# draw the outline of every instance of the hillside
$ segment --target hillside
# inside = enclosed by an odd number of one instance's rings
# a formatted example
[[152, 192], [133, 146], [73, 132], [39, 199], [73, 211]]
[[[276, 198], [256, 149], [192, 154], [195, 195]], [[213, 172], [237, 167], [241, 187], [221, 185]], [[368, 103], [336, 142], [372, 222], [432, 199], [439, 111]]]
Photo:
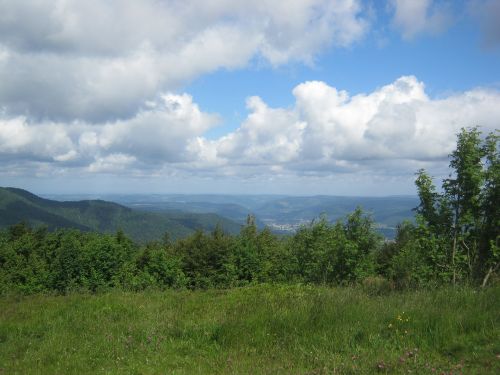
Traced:
[[186, 236], [198, 229], [212, 230], [219, 222], [227, 232], [234, 233], [239, 231], [240, 225], [230, 220], [214, 214], [205, 213], [201, 214], [184, 212], [176, 210], [167, 210], [160, 212], [145, 212], [102, 200], [89, 200], [61, 202], [42, 198], [22, 189], [12, 188], [0, 188], [0, 229], [24, 221], [34, 225], [45, 225], [51, 230], [58, 228], [74, 228], [86, 231], [114, 232], [120, 229], [137, 242], [143, 242], [161, 239], [166, 231], [174, 239]]
[[371, 214], [379, 232], [388, 238], [394, 238], [397, 224], [405, 220], [413, 220], [414, 215], [413, 208], [418, 206], [418, 197], [408, 196], [370, 197], [323, 196], [312, 196], [310, 197], [284, 197], [275, 199], [255, 208], [256, 215], [265, 223], [271, 226], [277, 224], [285, 227], [294, 228], [301, 224], [309, 222], [323, 214], [332, 222], [343, 218], [352, 212], [359, 206], [365, 211]]
[[[309, 223], [324, 213], [331, 222], [344, 218], [359, 206], [372, 215], [378, 231], [388, 238], [394, 238], [397, 224], [405, 220], [413, 220], [414, 216], [413, 209], [418, 206], [420, 200], [415, 196], [360, 197], [352, 196], [307, 196], [263, 195], [221, 195], [141, 194], [135, 195], [115, 195], [101, 196], [107, 200], [117, 202], [131, 208], [152, 212], [160, 212], [174, 209], [194, 213], [213, 213], [230, 219], [241, 224], [244, 223], [248, 214], [255, 215], [259, 227], [269, 226], [275, 232], [291, 233], [302, 224]], [[52, 196], [57, 199], [76, 198], [69, 196]]]

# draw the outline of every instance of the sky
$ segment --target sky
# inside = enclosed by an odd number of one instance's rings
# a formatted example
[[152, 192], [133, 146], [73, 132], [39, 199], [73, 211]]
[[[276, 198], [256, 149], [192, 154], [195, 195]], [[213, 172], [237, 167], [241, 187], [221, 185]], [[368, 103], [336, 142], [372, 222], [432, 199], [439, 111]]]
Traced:
[[457, 132], [463, 127], [478, 126], [484, 134], [500, 129], [500, 0], [253, 0], [85, 0], [0, 0], [0, 186], [16, 186], [39, 194], [90, 193], [215, 193], [228, 194], [355, 195], [374, 196], [415, 194], [414, 180], [417, 169], [426, 168], [438, 183], [448, 175], [449, 154], [454, 150]]

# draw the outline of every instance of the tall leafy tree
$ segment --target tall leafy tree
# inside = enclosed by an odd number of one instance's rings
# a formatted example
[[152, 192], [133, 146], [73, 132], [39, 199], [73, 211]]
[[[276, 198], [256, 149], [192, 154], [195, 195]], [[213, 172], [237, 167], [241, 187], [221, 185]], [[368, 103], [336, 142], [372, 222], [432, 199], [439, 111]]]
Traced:
[[417, 173], [417, 177], [415, 181], [420, 202], [419, 206], [416, 209], [416, 213], [422, 216], [422, 217], [429, 226], [435, 226], [437, 223], [437, 209], [436, 207], [439, 195], [436, 191], [436, 189], [432, 179], [424, 169], [420, 169]]
[[443, 181], [443, 194], [437, 193], [432, 180], [424, 170], [418, 171], [416, 182], [420, 203], [416, 210], [421, 224], [427, 226], [425, 230], [421, 227], [420, 233], [428, 232], [427, 237], [433, 237], [435, 244], [430, 247], [436, 259], [446, 259], [453, 283], [466, 278], [478, 280], [485, 277], [485, 272], [491, 273], [498, 269], [498, 249], [500, 190], [499, 136], [493, 133], [483, 139], [477, 127], [462, 129], [458, 135], [456, 148], [450, 155], [451, 175]]
[[499, 270], [500, 264], [500, 133], [497, 129], [497, 132], [489, 134], [485, 141], [484, 145], [485, 163], [486, 163], [484, 192], [482, 201], [483, 219], [483, 224], [479, 254], [479, 261], [481, 266], [478, 271], [484, 273], [483, 285], [486, 284], [491, 274]]
[[[484, 155], [479, 131], [477, 128], [463, 129], [458, 135], [457, 146], [451, 155], [450, 166], [455, 173], [444, 182], [444, 189], [454, 213], [453, 230], [452, 260], [453, 270], [453, 281], [456, 282], [457, 274], [462, 266], [467, 266], [469, 275], [472, 275], [473, 265], [477, 258], [481, 219], [481, 193], [485, 178], [482, 161]], [[466, 264], [459, 264], [465, 262]]]

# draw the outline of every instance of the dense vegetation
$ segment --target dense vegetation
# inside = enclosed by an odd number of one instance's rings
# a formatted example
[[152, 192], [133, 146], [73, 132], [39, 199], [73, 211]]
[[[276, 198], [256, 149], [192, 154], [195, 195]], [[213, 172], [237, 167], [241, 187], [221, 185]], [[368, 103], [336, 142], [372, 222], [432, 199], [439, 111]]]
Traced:
[[62, 292], [78, 289], [95, 291], [112, 287], [140, 290], [150, 287], [199, 288], [240, 286], [254, 283], [291, 282], [341, 285], [360, 283], [381, 289], [457, 284], [486, 284], [499, 268], [500, 188], [499, 136], [491, 134], [482, 141], [478, 129], [462, 130], [458, 137], [457, 148], [451, 156], [452, 175], [443, 182], [443, 193], [438, 193], [426, 171], [419, 171], [416, 182], [421, 203], [417, 209], [416, 224], [406, 222], [400, 225], [395, 242], [384, 242], [374, 229], [373, 221], [358, 208], [344, 220], [333, 224], [323, 217], [302, 228], [292, 237], [280, 238], [267, 229], [259, 231], [251, 215], [238, 235], [228, 235], [219, 225], [210, 233], [199, 231], [185, 238], [172, 242], [166, 233], [164, 240], [137, 246], [120, 231], [113, 235], [90, 233], [66, 229], [50, 232], [43, 228], [32, 229], [24, 224], [15, 225], [0, 234], [0, 285], [3, 293], [14, 290], [30, 293], [53, 290]]
[[396, 242], [388, 248], [386, 256], [391, 259], [397, 281], [417, 285], [431, 281], [437, 284], [450, 283], [469, 283], [486, 285], [489, 278], [497, 272], [500, 265], [500, 155], [499, 134], [490, 133], [483, 141], [477, 128], [463, 129], [458, 135], [457, 149], [451, 154], [450, 166], [453, 172], [443, 181], [442, 192], [437, 192], [432, 180], [425, 170], [418, 171], [416, 181], [420, 202], [417, 211], [417, 225], [403, 224], [400, 228]]
[[479, 291], [461, 287], [394, 293], [377, 297], [367, 295], [362, 289], [349, 287], [337, 288], [297, 285], [259, 285], [225, 290], [191, 291], [153, 291], [138, 293], [115, 291], [90, 295], [81, 293], [57, 296], [4, 297], [0, 299], [0, 373], [11, 374], [332, 374], [500, 374], [500, 334], [499, 330], [500, 288], [494, 287]]
[[167, 230], [172, 238], [184, 237], [192, 233], [198, 228], [209, 230], [214, 229], [217, 223], [222, 223], [227, 231], [237, 233], [240, 226], [236, 223], [214, 214], [206, 213], [202, 214], [181, 212], [177, 210], [166, 210], [154, 213], [134, 210], [115, 203], [98, 200], [88, 200], [61, 202], [42, 198], [22, 189], [12, 188], [0, 188], [0, 229], [24, 221], [32, 226], [45, 226], [50, 230], [61, 228], [78, 229], [84, 231], [97, 231], [107, 233], [113, 233], [120, 229], [136, 242], [144, 243], [160, 238]]
[[343, 223], [331, 224], [324, 218], [301, 230], [292, 238], [280, 239], [266, 229], [259, 231], [250, 216], [248, 223], [237, 236], [226, 234], [220, 226], [210, 233], [199, 231], [183, 239], [171, 242], [167, 235], [162, 242], [152, 242], [143, 246], [136, 245], [120, 231], [113, 235], [64, 229], [51, 232], [43, 228], [32, 229], [23, 223], [15, 225], [0, 234], [0, 287], [3, 293], [16, 290], [27, 293], [55, 290], [63, 292], [76, 289], [96, 291], [111, 287], [119, 287], [136, 290], [152, 287], [184, 287], [197, 288], [238, 286], [260, 282], [287, 282], [294, 281], [328, 283], [332, 282], [343, 283], [355, 281], [374, 273], [372, 251], [380, 242], [380, 238], [372, 229], [370, 219], [357, 210]]

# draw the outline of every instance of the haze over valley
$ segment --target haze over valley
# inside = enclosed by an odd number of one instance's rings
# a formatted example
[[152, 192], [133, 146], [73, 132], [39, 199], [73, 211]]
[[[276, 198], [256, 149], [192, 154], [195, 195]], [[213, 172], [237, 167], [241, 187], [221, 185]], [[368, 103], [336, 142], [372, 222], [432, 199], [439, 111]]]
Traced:
[[193, 213], [212, 213], [231, 220], [242, 225], [245, 224], [248, 215], [254, 215], [260, 228], [267, 226], [276, 233], [292, 234], [301, 226], [309, 224], [323, 214], [332, 222], [343, 219], [359, 206], [373, 217], [378, 231], [387, 238], [393, 238], [398, 224], [405, 220], [414, 220], [414, 208], [418, 206], [418, 198], [410, 196], [374, 197], [323, 196], [254, 195], [223, 195], [155, 194], [115, 195], [111, 194], [97, 195], [62, 195], [52, 194], [45, 197], [58, 200], [102, 199], [118, 203], [128, 207], [143, 211], [162, 212], [175, 210]]

